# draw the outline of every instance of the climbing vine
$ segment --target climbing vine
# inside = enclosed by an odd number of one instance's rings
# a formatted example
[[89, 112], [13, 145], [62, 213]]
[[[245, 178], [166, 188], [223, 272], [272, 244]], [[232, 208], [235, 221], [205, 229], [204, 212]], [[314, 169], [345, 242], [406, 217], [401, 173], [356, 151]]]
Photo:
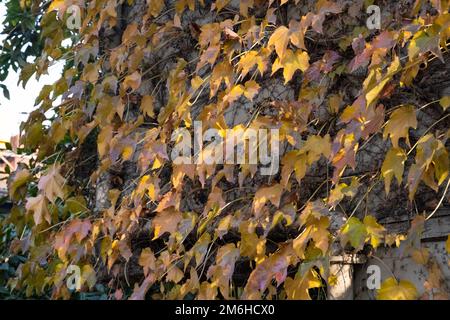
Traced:
[[[336, 255], [358, 253], [374, 256], [380, 247], [401, 247], [429, 270], [425, 292], [421, 292], [407, 279], [387, 278], [377, 293], [379, 299], [415, 299], [433, 290], [445, 296], [440, 268], [419, 241], [425, 223], [448, 198], [449, 174], [449, 92], [427, 101], [414, 99], [417, 82], [431, 65], [448, 66], [447, 42], [450, 36], [450, 20], [448, 0], [420, 1], [352, 1], [248, 0], [242, 1], [146, 0], [52, 0], [45, 8], [39, 21], [43, 46], [41, 54], [31, 63], [23, 65], [20, 80], [24, 85], [33, 76], [40, 77], [55, 61], [66, 61], [62, 77], [52, 85], [44, 86], [36, 100], [36, 108], [21, 128], [22, 151], [35, 155], [35, 159], [9, 176], [9, 195], [15, 205], [3, 223], [3, 234], [8, 230], [6, 255], [21, 257], [8, 281], [8, 290], [25, 295], [69, 299], [96, 292], [112, 299], [322, 299], [337, 280], [330, 270], [330, 258]], [[170, 156], [182, 128], [193, 133], [195, 121], [201, 121], [202, 130], [277, 129], [281, 168], [270, 175], [261, 175], [258, 164], [175, 163]], [[390, 232], [379, 220], [382, 209], [371, 206], [374, 194], [415, 216], [408, 234]], [[390, 12], [382, 17], [380, 30], [368, 30], [366, 7], [375, 3]], [[81, 287], [74, 291], [67, 287], [67, 275], [73, 265], [81, 269]], [[68, 28], [69, 7], [78, 6], [81, 24], [76, 29]], [[431, 190], [434, 201], [430, 208], [415, 200]], [[27, 10], [46, 1], [20, 1], [21, 9]], [[206, 156], [210, 150], [207, 146], [197, 152]]]

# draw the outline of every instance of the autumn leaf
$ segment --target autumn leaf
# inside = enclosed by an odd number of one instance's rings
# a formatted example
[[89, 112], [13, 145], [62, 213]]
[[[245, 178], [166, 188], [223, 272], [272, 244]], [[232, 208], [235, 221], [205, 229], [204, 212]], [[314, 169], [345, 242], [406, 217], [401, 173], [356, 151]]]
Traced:
[[147, 95], [146, 95], [142, 97], [140, 109], [144, 114], [151, 118], [153, 118], [155, 117], [154, 108], [154, 100], [153, 96]]
[[253, 80], [249, 80], [244, 85], [237, 85], [233, 86], [229, 93], [228, 93], [223, 97], [223, 101], [224, 101], [231, 104], [241, 97], [243, 94], [248, 100], [253, 100], [254, 97], [258, 92], [260, 88], [259, 84], [255, 81]]
[[280, 204], [281, 196], [283, 191], [283, 187], [279, 184], [276, 184], [270, 187], [263, 187], [258, 190], [255, 195], [252, 206], [254, 212], [258, 215], [265, 204], [269, 201], [275, 206], [278, 207]]
[[199, 43], [202, 48], [205, 48], [212, 45], [213, 46], [217, 45], [220, 41], [221, 33], [220, 24], [218, 23], [212, 23], [210, 24], [206, 24], [201, 27], [201, 32], [199, 38]]
[[99, 75], [98, 74], [98, 66], [94, 64], [89, 64], [84, 68], [82, 77], [80, 78], [84, 81], [92, 83], [96, 83], [98, 79]]
[[258, 251], [264, 255], [265, 253], [265, 239], [260, 239], [255, 231], [256, 224], [246, 221], [241, 223], [239, 229], [241, 236], [241, 240], [239, 244], [240, 255], [246, 257], [253, 259], [258, 255]]
[[408, 145], [409, 145], [409, 128], [417, 129], [417, 121], [414, 107], [409, 105], [400, 108], [394, 111], [391, 115], [389, 120], [386, 125], [383, 133], [383, 137], [385, 140], [390, 137], [394, 148], [398, 148], [398, 142], [400, 138], [405, 138]]
[[328, 198], [328, 204], [332, 207], [336, 207], [337, 204], [346, 196], [350, 197], [354, 197], [356, 194], [360, 185], [359, 180], [355, 177], [353, 177], [351, 181], [350, 185], [349, 185], [345, 183], [338, 184], [334, 189], [332, 189]]
[[243, 54], [238, 63], [238, 71], [239, 69], [243, 78], [256, 66], [261, 76], [265, 72], [267, 68], [269, 52], [266, 48], [262, 48], [259, 52], [254, 50], [247, 51], [245, 54]]
[[154, 235], [153, 240], [157, 239], [162, 235], [167, 232], [173, 234], [177, 229], [178, 223], [182, 220], [182, 216], [180, 212], [173, 209], [166, 209], [158, 213], [152, 220], [152, 226], [154, 230]]
[[386, 231], [386, 230], [382, 225], [378, 224], [374, 216], [366, 215], [363, 220], [363, 224], [366, 226], [367, 237], [366, 241], [369, 241], [373, 248], [377, 248], [380, 244], [384, 238]]
[[413, 39], [409, 42], [408, 51], [409, 60], [412, 61], [418, 56], [423, 54], [429, 51], [433, 52], [443, 63], [444, 61], [443, 56], [440, 47], [440, 32], [448, 29], [450, 22], [448, 18], [442, 26], [438, 23], [432, 25], [428, 28], [424, 30], [418, 32], [414, 35]]
[[65, 179], [60, 175], [59, 170], [60, 172], [60, 166], [54, 165], [47, 170], [46, 174], [41, 177], [38, 184], [38, 187], [49, 200], [54, 204], [56, 200], [58, 198], [64, 199], [65, 197], [64, 187], [65, 183]]
[[450, 105], [450, 96], [445, 96], [441, 98], [439, 102], [442, 107], [444, 110], [445, 112]]
[[131, 88], [131, 91], [135, 91], [140, 87], [141, 83], [141, 76], [139, 72], [137, 70], [130, 75], [126, 76], [123, 83], [124, 89], [126, 90]]
[[304, 259], [306, 258], [306, 248], [312, 238], [315, 248], [319, 249], [324, 256], [327, 252], [329, 247], [330, 241], [330, 233], [328, 229], [330, 225], [330, 221], [328, 217], [322, 216], [317, 218], [312, 219], [308, 219], [306, 226], [302, 233], [295, 239], [293, 241], [293, 248], [299, 258]]
[[227, 61], [223, 61], [219, 63], [213, 68], [213, 69], [210, 80], [210, 97], [213, 97], [217, 92], [222, 82], [224, 82], [228, 89], [231, 86], [233, 82], [233, 69], [229, 62]]
[[377, 300], [414, 300], [418, 298], [418, 293], [416, 287], [410, 282], [406, 280], [402, 280], [401, 279], [399, 283], [395, 278], [391, 277], [384, 281], [381, 285], [380, 289], [377, 290]]
[[256, 267], [252, 272], [249, 277], [242, 296], [242, 299], [260, 299], [262, 294], [266, 289], [270, 282], [275, 278], [278, 285], [284, 282], [287, 275], [287, 271], [292, 253], [292, 247], [288, 245], [284, 245], [280, 250], [271, 255], [259, 264]]
[[29, 170], [25, 169], [22, 169], [17, 171], [12, 175], [11, 175], [8, 181], [8, 188], [9, 194], [11, 199], [16, 200], [17, 196], [17, 192], [24, 186], [25, 186], [32, 176]]
[[165, 4], [164, 1], [160, 0], [147, 0], [148, 8], [148, 12], [151, 16], [155, 17], [159, 16], [159, 15], [164, 7]]
[[95, 285], [97, 280], [96, 279], [96, 272], [91, 265], [87, 264], [82, 267], [81, 279], [81, 283], [87, 285], [89, 289], [92, 289]]
[[308, 53], [304, 51], [298, 50], [294, 52], [288, 49], [285, 54], [284, 59], [277, 58], [272, 66], [272, 75], [280, 69], [283, 69], [283, 75], [285, 80], [285, 84], [291, 80], [296, 70], [300, 70], [304, 72], [304, 71], [308, 69], [309, 65], [309, 58]]
[[321, 282], [311, 269], [310, 269], [302, 273], [298, 271], [294, 279], [290, 278], [291, 277], [287, 277], [284, 285], [287, 297], [287, 299], [292, 300], [311, 300], [311, 297], [309, 293], [309, 289], [314, 288], [319, 288], [323, 285]]
[[416, 145], [416, 151], [415, 162], [410, 168], [408, 175], [408, 179], [409, 197], [411, 202], [415, 194], [421, 180], [422, 181], [431, 188], [437, 192], [439, 186], [445, 181], [449, 174], [450, 158], [449, 160], [448, 152], [441, 140], [435, 138], [433, 134], [428, 134], [419, 139]]
[[403, 179], [404, 164], [407, 158], [407, 156], [404, 150], [400, 148], [391, 148], [386, 155], [386, 157], [382, 165], [381, 172], [382, 176], [385, 181], [385, 187], [386, 195], [389, 194], [391, 182], [393, 177], [395, 177], [399, 186]]
[[[385, 75], [379, 80], [374, 78], [378, 77], [377, 71], [372, 71], [369, 75], [364, 84], [366, 88], [367, 92], [365, 96], [367, 105], [369, 106], [378, 99], [381, 93], [387, 84], [401, 67], [400, 61], [398, 57], [395, 57], [388, 69]], [[367, 84], [370, 83], [370, 85]]]
[[358, 219], [354, 217], [350, 217], [345, 224], [341, 229], [340, 234], [341, 232], [341, 244], [344, 248], [347, 243], [350, 243], [352, 247], [356, 250], [362, 249], [363, 245], [364, 245], [367, 234], [367, 230], [365, 225]]
[[283, 59], [284, 58], [289, 41], [290, 33], [288, 28], [284, 26], [280, 26], [274, 31], [269, 39], [267, 46], [268, 48], [273, 47], [274, 47], [279, 59]]
[[51, 224], [51, 217], [48, 208], [49, 203], [48, 202], [46, 198], [42, 195], [37, 195], [39, 196], [28, 198], [27, 200], [26, 207], [27, 211], [32, 212], [35, 224], [37, 225], [41, 224], [44, 220]]

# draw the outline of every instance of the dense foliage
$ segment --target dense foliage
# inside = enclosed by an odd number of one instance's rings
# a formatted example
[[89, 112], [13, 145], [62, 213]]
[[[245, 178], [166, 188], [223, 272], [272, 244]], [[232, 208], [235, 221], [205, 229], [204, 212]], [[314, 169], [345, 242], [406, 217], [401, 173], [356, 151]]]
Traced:
[[[57, 298], [174, 299], [322, 299], [327, 286], [333, 286], [336, 276], [328, 271], [331, 255], [360, 252], [373, 256], [379, 246], [402, 246], [430, 269], [426, 289], [441, 292], [441, 274], [435, 262], [418, 241], [425, 222], [448, 198], [449, 95], [440, 93], [431, 100], [417, 98], [415, 81], [432, 65], [445, 66], [450, 27], [449, 1], [377, 1], [383, 12], [381, 31], [366, 28], [366, 8], [375, 1], [201, 0], [137, 0], [9, 1], [39, 22], [39, 30], [24, 28], [40, 38], [31, 50], [43, 45], [34, 62], [22, 65], [21, 81], [44, 74], [53, 61], [66, 60], [64, 75], [53, 85], [44, 87], [36, 101], [37, 108], [22, 127], [23, 152], [36, 153], [36, 159], [10, 175], [8, 193], [15, 204], [0, 233], [8, 292], [13, 295]], [[282, 152], [280, 170], [271, 176], [260, 175], [257, 165], [174, 164], [170, 159], [173, 133], [181, 127], [193, 131], [193, 121], [201, 119], [204, 129], [277, 128]], [[415, 215], [409, 234], [390, 234], [377, 219], [381, 213], [371, 205], [373, 193]], [[390, 278], [383, 282], [378, 299], [414, 299], [423, 294], [406, 279]], [[67, 271], [73, 264], [80, 267], [82, 290], [73, 292], [66, 287]], [[78, 4], [82, 15], [80, 30], [67, 29], [69, 6]], [[417, 190], [432, 191], [435, 200], [431, 209], [417, 202]], [[427, 110], [432, 110], [432, 120], [425, 117]], [[34, 16], [35, 7], [44, 10]], [[200, 153], [211, 152], [206, 146]]]

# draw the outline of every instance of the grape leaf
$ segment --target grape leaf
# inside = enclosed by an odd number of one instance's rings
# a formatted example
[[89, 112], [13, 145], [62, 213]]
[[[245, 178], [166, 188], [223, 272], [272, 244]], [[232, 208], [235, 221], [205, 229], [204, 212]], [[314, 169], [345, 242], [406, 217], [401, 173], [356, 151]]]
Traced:
[[400, 138], [405, 138], [408, 145], [409, 145], [409, 136], [408, 132], [409, 128], [417, 129], [417, 121], [415, 111], [413, 106], [408, 105], [400, 108], [394, 111], [386, 125], [383, 133], [383, 137], [385, 140], [390, 136], [394, 148], [398, 148], [398, 142]]
[[404, 164], [407, 158], [407, 156], [404, 150], [400, 148], [391, 148], [386, 155], [386, 157], [382, 165], [381, 171], [383, 178], [385, 181], [385, 187], [386, 195], [388, 195], [390, 191], [390, 187], [391, 183], [393, 177], [395, 177], [399, 185], [402, 181], [403, 174], [404, 168]]
[[416, 287], [410, 282], [406, 280], [402, 280], [401, 279], [399, 283], [395, 278], [391, 277], [384, 281], [381, 285], [380, 289], [377, 290], [377, 300], [414, 300], [418, 298], [418, 293]]

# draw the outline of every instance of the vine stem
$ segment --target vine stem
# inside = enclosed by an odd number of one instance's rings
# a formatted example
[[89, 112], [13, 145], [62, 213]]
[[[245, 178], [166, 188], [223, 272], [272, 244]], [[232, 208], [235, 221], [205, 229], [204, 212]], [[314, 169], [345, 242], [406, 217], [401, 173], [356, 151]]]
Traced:
[[450, 116], [450, 113], [448, 114], [432, 124], [422, 135], [418, 140], [408, 152], [407, 155], [409, 156], [411, 153], [417, 146], [421, 138], [422, 138], [436, 125], [442, 121]]
[[450, 184], [450, 178], [448, 178], [447, 184], [444, 191], [442, 196], [439, 202], [433, 211], [427, 216], [425, 220], [428, 220], [435, 214], [442, 204], [445, 197], [448, 191]]

